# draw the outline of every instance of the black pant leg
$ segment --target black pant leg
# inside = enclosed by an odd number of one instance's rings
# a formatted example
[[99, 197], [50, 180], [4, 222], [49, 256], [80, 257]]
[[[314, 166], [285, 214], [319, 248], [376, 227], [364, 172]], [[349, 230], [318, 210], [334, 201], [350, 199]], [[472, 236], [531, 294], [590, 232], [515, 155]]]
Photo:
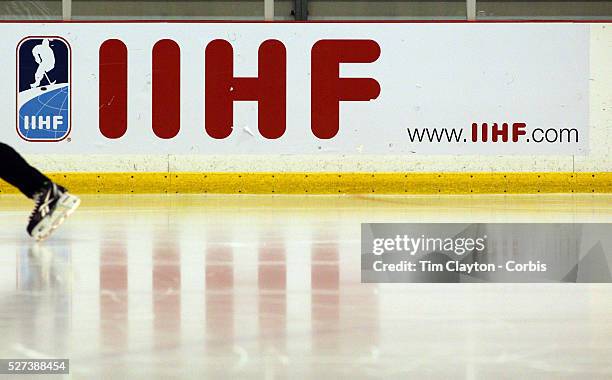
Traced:
[[31, 166], [12, 148], [6, 144], [0, 143], [0, 177], [7, 182], [19, 189], [25, 195], [30, 198], [44, 187], [48, 185], [51, 181], [36, 169]]

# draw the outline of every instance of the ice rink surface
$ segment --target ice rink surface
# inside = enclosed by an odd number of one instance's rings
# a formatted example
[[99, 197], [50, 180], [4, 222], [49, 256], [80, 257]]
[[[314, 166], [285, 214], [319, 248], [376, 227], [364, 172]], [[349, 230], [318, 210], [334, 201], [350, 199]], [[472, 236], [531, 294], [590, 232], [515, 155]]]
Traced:
[[80, 210], [49, 240], [37, 246], [24, 233], [31, 204], [21, 197], [1, 195], [0, 206], [0, 358], [70, 358], [71, 375], [65, 378], [91, 379], [256, 378], [273, 379], [450, 378], [483, 379], [612, 378], [612, 284], [360, 284], [360, 222], [612, 222], [612, 195], [470, 196], [186, 196], [182, 195], [120, 196], [85, 196]]

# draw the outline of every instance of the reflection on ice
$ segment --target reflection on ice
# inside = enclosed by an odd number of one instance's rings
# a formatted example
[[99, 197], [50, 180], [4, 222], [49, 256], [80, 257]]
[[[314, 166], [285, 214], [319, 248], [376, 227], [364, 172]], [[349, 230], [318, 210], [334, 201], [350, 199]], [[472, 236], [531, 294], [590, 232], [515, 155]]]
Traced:
[[456, 222], [517, 221], [612, 221], [611, 197], [455, 197], [288, 197], [140, 196], [132, 197], [84, 197], [82, 208], [52, 239], [37, 246], [22, 235], [29, 204], [16, 197], [4, 197], [0, 212], [0, 358], [46, 357], [71, 358], [71, 375], [86, 378], [230, 378], [402, 378], [420, 375], [436, 378], [459, 377], [511, 377], [556, 378], [560, 376], [612, 377], [609, 359], [612, 355], [612, 289], [606, 285], [523, 284], [360, 284], [360, 222], [452, 221]]

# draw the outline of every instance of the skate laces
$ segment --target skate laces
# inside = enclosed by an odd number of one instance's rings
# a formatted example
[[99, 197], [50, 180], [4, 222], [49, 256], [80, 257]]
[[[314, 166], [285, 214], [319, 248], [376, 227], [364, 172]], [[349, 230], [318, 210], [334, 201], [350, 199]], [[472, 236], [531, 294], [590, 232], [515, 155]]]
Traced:
[[33, 198], [35, 202], [35, 206], [30, 216], [29, 220], [31, 221], [36, 214], [40, 213], [42, 219], [49, 213], [50, 209], [50, 204], [53, 200], [52, 194], [54, 189], [54, 184], [48, 189], [44, 190], [34, 195]]
[[43, 192], [45, 191], [34, 194], [33, 199], [35, 204], [34, 208], [31, 213], [29, 217], [29, 221], [31, 221], [34, 217], [39, 209], [40, 206], [45, 192]]

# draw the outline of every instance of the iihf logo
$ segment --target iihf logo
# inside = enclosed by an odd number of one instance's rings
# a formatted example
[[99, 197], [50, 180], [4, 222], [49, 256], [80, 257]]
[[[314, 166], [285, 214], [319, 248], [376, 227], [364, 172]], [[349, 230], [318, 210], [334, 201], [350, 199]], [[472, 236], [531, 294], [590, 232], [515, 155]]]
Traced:
[[71, 128], [71, 79], [71, 53], [69, 44], [63, 39], [59, 37], [27, 37], [20, 42], [17, 48], [17, 83], [18, 87], [17, 104], [17, 131], [22, 138], [28, 141], [60, 141], [67, 137]]

